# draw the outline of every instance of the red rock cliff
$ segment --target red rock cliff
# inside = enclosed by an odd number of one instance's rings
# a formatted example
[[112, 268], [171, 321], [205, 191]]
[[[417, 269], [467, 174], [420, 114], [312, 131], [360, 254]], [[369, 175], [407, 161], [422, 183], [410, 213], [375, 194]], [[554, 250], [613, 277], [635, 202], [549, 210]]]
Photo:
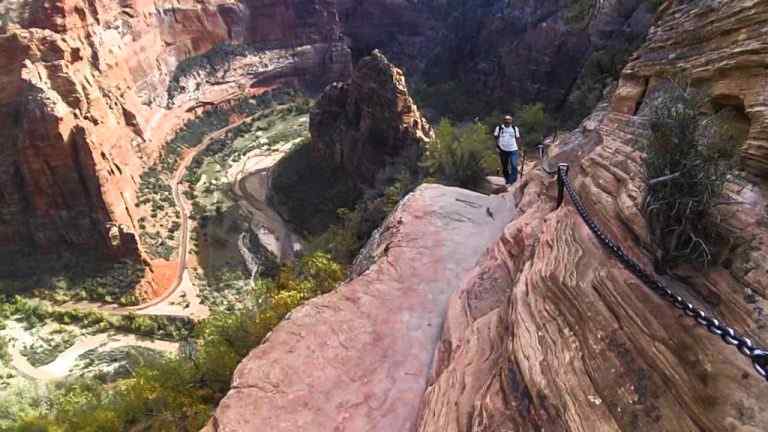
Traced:
[[[241, 90], [255, 80], [294, 77], [325, 81], [347, 76], [349, 57], [340, 41], [338, 20], [330, 3], [306, 0], [270, 3], [217, 0], [148, 1], [134, 0], [117, 3], [109, 1], [46, 0], [23, 21], [23, 28], [14, 25], [0, 40], [0, 165], [0, 248], [32, 245], [50, 251], [65, 247], [84, 246], [104, 248], [120, 255], [136, 255], [135, 220], [136, 192], [140, 173], [157, 157], [169, 132], [181, 123], [185, 107], [206, 94], [183, 100], [184, 106], [166, 108], [168, 81], [178, 63], [224, 42], [266, 43], [264, 49], [287, 48], [286, 60], [274, 65], [259, 63], [258, 73], [242, 74], [237, 78], [244, 79], [234, 90]], [[232, 97], [232, 87], [208, 98]], [[109, 233], [117, 230], [124, 234], [110, 237]], [[268, 17], [282, 17], [276, 22]]]

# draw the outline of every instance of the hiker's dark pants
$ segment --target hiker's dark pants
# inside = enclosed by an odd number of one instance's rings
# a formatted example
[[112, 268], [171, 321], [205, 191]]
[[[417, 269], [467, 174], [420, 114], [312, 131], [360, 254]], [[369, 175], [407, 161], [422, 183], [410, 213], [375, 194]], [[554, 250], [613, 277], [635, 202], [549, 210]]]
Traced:
[[503, 174], [507, 184], [513, 184], [517, 180], [518, 172], [518, 151], [506, 151], [499, 149], [499, 155], [502, 167]]

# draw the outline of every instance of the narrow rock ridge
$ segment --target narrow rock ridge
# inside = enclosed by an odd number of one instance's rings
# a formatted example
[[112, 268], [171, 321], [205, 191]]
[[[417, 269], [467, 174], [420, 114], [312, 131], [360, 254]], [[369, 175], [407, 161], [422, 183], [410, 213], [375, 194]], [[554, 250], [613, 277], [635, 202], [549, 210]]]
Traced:
[[310, 301], [296, 310], [272, 332], [268, 339], [242, 362], [235, 373], [232, 389], [217, 410], [212, 426], [217, 431], [247, 431], [268, 425], [269, 431], [406, 431], [413, 427], [428, 375], [433, 351], [438, 339], [448, 297], [459, 285], [461, 279], [487, 247], [498, 237], [504, 225], [515, 216], [514, 206], [508, 196], [487, 196], [465, 190], [425, 184], [407, 197], [385, 224], [386, 234], [374, 249], [375, 263], [361, 276], [344, 284], [333, 292]]

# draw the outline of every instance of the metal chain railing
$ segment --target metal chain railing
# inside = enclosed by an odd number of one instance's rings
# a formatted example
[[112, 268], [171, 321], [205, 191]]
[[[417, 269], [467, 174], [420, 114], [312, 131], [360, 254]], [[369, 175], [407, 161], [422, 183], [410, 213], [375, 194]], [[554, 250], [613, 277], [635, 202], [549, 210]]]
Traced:
[[737, 334], [734, 329], [711, 316], [673, 292], [648, 272], [644, 270], [640, 264], [628, 255], [617, 243], [610, 239], [591, 217], [573, 187], [568, 176], [569, 168], [568, 164], [559, 164], [555, 171], [548, 170], [544, 161], [543, 149], [540, 145], [539, 150], [543, 169], [550, 174], [557, 174], [558, 188], [557, 208], [561, 206], [564, 200], [564, 191], [569, 196], [581, 218], [593, 234], [598, 238], [599, 242], [611, 252], [627, 270], [638, 278], [645, 286], [701, 325], [714, 335], [718, 336], [727, 344], [735, 347], [743, 355], [750, 359], [756, 372], [764, 379], [768, 381], [768, 351], [754, 346], [753, 342], [748, 338]]

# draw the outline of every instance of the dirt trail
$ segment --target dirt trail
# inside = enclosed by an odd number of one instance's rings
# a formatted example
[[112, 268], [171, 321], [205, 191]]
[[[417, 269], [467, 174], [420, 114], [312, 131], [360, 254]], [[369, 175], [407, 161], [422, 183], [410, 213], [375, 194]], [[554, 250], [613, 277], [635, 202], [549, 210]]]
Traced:
[[[199, 145], [185, 152], [172, 178], [172, 193], [175, 204], [179, 210], [181, 222], [179, 240], [177, 273], [174, 283], [163, 295], [146, 303], [135, 306], [123, 307], [112, 304], [92, 302], [72, 302], [59, 306], [63, 310], [97, 310], [103, 312], [120, 315], [124, 315], [132, 313], [147, 315], [168, 315], [198, 319], [205, 318], [208, 314], [208, 308], [203, 305], [187, 271], [187, 261], [189, 238], [189, 217], [187, 204], [181, 191], [181, 185], [185, 174], [194, 157], [204, 150], [215, 140], [222, 137], [228, 132], [254, 117], [255, 115], [240, 120], [205, 136]], [[190, 308], [183, 308], [173, 304], [174, 300], [178, 300], [181, 292], [185, 293], [190, 304]]]
[[[129, 311], [144, 311], [163, 304], [178, 291], [185, 282], [191, 283], [190, 277], [185, 277], [187, 266], [187, 260], [189, 237], [189, 221], [187, 204], [181, 192], [181, 184], [189, 166], [195, 157], [217, 139], [222, 137], [228, 132], [254, 117], [255, 115], [240, 120], [224, 128], [207, 135], [200, 144], [184, 155], [172, 178], [172, 192], [175, 203], [181, 214], [180, 238], [178, 252], [178, 267], [176, 279], [172, 287], [159, 297], [149, 302], [136, 306], [125, 308]], [[196, 289], [185, 289], [190, 294], [197, 296]], [[191, 299], [191, 303], [200, 305], [199, 299]], [[190, 312], [196, 315], [201, 315], [200, 310]]]
[[[202, 302], [187, 270], [187, 261], [189, 238], [189, 217], [187, 204], [181, 190], [184, 175], [195, 156], [205, 149], [214, 141], [253, 117], [253, 115], [207, 135], [199, 145], [185, 153], [172, 178], [172, 189], [174, 201], [181, 214], [180, 239], [178, 253], [178, 266], [176, 280], [170, 289], [160, 297], [142, 305], [126, 307], [109, 304], [89, 302], [73, 302], [60, 306], [61, 309], [80, 310], [94, 310], [117, 315], [137, 314], [187, 317], [198, 320], [208, 316], [210, 310]], [[290, 149], [295, 142], [290, 142], [276, 149], [255, 151], [233, 170], [233, 190], [252, 217], [251, 225], [262, 243], [272, 251], [281, 261], [293, 259], [302, 246], [300, 238], [267, 203], [271, 171], [274, 166]], [[17, 323], [13, 323], [5, 332], [15, 340], [10, 349], [12, 360], [11, 365], [25, 377], [40, 381], [60, 380], [68, 375], [80, 355], [94, 348], [111, 349], [128, 345], [141, 346], [167, 352], [176, 352], [178, 343], [141, 338], [128, 334], [105, 333], [81, 338], [71, 347], [62, 353], [52, 362], [36, 369], [20, 352], [22, 345], [33, 341], [32, 336]], [[188, 304], [180, 305], [183, 296]]]

